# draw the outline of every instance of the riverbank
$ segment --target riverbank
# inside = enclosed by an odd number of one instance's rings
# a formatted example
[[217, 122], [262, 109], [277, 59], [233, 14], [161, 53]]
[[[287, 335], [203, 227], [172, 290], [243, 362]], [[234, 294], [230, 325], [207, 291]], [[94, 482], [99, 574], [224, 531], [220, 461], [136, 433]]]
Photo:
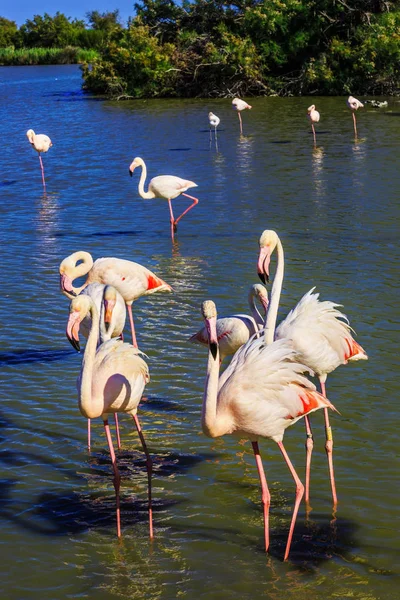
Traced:
[[78, 47], [69, 46], [62, 48], [26, 48], [16, 49], [12, 47], [0, 48], [0, 66], [24, 66], [35, 65], [66, 64], [72, 64], [89, 63], [98, 56], [98, 52], [93, 49], [85, 49]]

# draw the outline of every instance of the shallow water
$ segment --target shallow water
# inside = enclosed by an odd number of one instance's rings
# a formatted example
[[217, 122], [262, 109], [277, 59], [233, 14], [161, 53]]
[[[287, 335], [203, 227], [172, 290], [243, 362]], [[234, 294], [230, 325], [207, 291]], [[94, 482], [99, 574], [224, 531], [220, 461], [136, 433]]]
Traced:
[[[357, 113], [359, 140], [354, 140], [351, 116], [343, 98], [252, 98], [253, 110], [243, 113], [244, 137], [240, 137], [237, 117], [227, 100], [145, 100], [114, 103], [83, 95], [78, 67], [0, 67], [0, 116], [3, 128], [0, 188], [2, 233], [1, 368], [1, 487], [2, 596], [9, 599], [116, 598], [238, 600], [254, 598], [383, 600], [397, 597], [399, 584], [398, 549], [398, 411], [394, 373], [397, 363], [398, 326], [397, 293], [400, 103], [393, 98], [386, 109], [367, 108]], [[221, 314], [246, 311], [247, 288], [255, 282], [259, 235], [266, 227], [278, 231], [286, 252], [286, 271], [280, 317], [314, 284], [323, 298], [341, 302], [370, 360], [340, 368], [327, 378], [328, 396], [342, 414], [332, 416], [339, 505], [333, 516], [325, 456], [322, 414], [313, 415], [315, 445], [309, 518], [301, 505], [289, 563], [282, 562], [294, 494], [294, 484], [275, 444], [267, 439], [260, 444], [272, 495], [270, 555], [264, 554], [259, 485], [251, 445], [228, 438], [210, 440], [201, 433], [200, 418], [206, 359], [206, 350], [186, 341], [202, 324], [199, 309], [202, 299], [213, 298]], [[138, 439], [129, 418], [121, 415], [123, 449], [118, 458], [122, 476], [122, 541], [117, 541], [111, 465], [101, 422], [93, 423], [93, 452], [86, 451], [86, 422], [78, 412], [75, 383], [81, 360], [64, 338], [69, 302], [59, 292], [58, 264], [66, 255], [81, 248], [95, 256], [117, 256], [144, 264], [169, 283], [175, 292], [140, 299], [134, 306], [139, 344], [147, 355], [152, 377], [139, 413], [154, 464], [154, 544], [148, 541], [146, 468]], [[135, 155], [146, 159], [150, 177], [168, 172], [197, 182], [200, 202], [180, 223], [175, 246], [170, 243], [168, 204], [160, 200], [144, 201], [137, 194], [138, 176], [128, 177], [128, 167]], [[47, 191], [44, 195], [38, 159], [24, 135], [28, 128], [50, 135], [54, 145], [44, 157]], [[303, 478], [305, 430], [299, 422], [284, 436], [287, 450]], [[305, 114], [311, 102], [321, 111], [316, 150]], [[221, 118], [217, 149], [209, 141], [207, 114], [211, 110]], [[173, 203], [183, 211], [188, 201], [182, 197]]]

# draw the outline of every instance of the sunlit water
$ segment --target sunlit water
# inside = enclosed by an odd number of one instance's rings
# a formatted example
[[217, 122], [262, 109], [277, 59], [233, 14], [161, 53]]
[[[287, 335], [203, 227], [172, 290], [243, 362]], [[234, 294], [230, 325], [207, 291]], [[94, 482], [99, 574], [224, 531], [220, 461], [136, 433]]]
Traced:
[[[1, 279], [1, 479], [2, 597], [10, 600], [84, 598], [107, 600], [116, 598], [237, 600], [263, 598], [380, 600], [398, 597], [398, 538], [398, 400], [395, 382], [398, 348], [398, 258], [400, 102], [392, 98], [382, 111], [367, 107], [357, 113], [359, 140], [354, 140], [352, 120], [343, 98], [252, 98], [253, 110], [243, 113], [244, 138], [229, 100], [176, 100], [108, 102], [83, 95], [78, 67], [0, 68], [0, 115], [2, 134], [0, 187], [2, 236]], [[200, 301], [214, 298], [220, 313], [245, 312], [248, 286], [257, 281], [256, 268], [259, 235], [265, 227], [278, 231], [286, 251], [286, 271], [280, 317], [314, 284], [323, 298], [341, 302], [370, 360], [340, 368], [327, 379], [328, 396], [342, 414], [332, 416], [339, 505], [334, 516], [327, 473], [322, 413], [313, 416], [315, 446], [309, 519], [301, 506], [289, 563], [282, 562], [294, 495], [294, 483], [273, 441], [262, 441], [261, 450], [272, 495], [270, 555], [264, 555], [259, 483], [250, 444], [227, 438], [210, 440], [201, 433], [200, 419], [207, 350], [186, 341], [201, 325]], [[174, 292], [140, 299], [134, 306], [139, 344], [147, 355], [152, 377], [139, 412], [154, 464], [154, 543], [148, 543], [146, 465], [131, 419], [121, 415], [123, 449], [118, 456], [122, 477], [122, 541], [116, 539], [112, 470], [101, 420], [93, 424], [93, 452], [86, 451], [86, 422], [78, 411], [75, 383], [81, 360], [64, 337], [69, 302], [59, 292], [58, 264], [66, 255], [81, 248], [96, 257], [115, 256], [136, 261], [151, 269], [173, 286]], [[199, 203], [180, 223], [175, 247], [171, 244], [167, 202], [142, 200], [137, 193], [138, 176], [128, 177], [128, 167], [135, 155], [146, 159], [150, 175], [173, 174], [196, 181]], [[28, 128], [50, 135], [54, 144], [44, 159], [48, 193], [43, 193], [38, 157], [24, 136]], [[304, 477], [304, 429], [301, 422], [286, 432], [285, 445], [299, 472]], [[321, 113], [315, 150], [305, 110], [313, 101]], [[207, 116], [210, 109], [221, 118], [217, 149], [210, 143]], [[187, 198], [174, 201], [177, 212], [187, 207]]]

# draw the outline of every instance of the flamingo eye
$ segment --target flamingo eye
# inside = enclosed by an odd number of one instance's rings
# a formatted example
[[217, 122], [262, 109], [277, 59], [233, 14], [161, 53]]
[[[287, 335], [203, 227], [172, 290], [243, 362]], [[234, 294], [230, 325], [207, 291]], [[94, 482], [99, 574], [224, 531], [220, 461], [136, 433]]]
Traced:
[[126, 280], [125, 279], [125, 277], [122, 277], [122, 281]]

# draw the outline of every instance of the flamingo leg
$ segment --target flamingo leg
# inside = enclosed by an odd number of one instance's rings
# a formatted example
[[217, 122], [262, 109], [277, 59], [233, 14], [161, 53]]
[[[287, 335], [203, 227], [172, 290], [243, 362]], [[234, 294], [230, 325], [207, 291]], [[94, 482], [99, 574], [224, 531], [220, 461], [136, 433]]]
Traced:
[[88, 447], [88, 451], [92, 450], [91, 449], [91, 423], [90, 419], [87, 419], [87, 434], [88, 444], [87, 442]]
[[114, 450], [112, 440], [108, 419], [104, 419], [104, 424], [105, 432], [108, 443], [113, 467], [114, 475], [114, 485], [116, 497], [116, 513], [117, 531], [117, 535], [120, 539], [121, 535], [120, 512], [120, 496], [119, 492], [120, 488], [120, 483], [121, 479], [117, 464]]
[[243, 135], [242, 126], [242, 121], [240, 112], [238, 112], [238, 116], [240, 124], [240, 134]]
[[252, 442], [252, 445], [254, 453], [260, 481], [262, 493], [262, 500], [264, 516], [264, 528], [265, 550], [267, 553], [269, 546], [269, 516], [270, 500], [271, 498], [267, 483], [265, 474], [258, 446], [258, 442]]
[[314, 142], [314, 146], [316, 146], [316, 134], [313, 122], [311, 125], [312, 129]]
[[354, 132], [356, 140], [358, 136], [357, 136], [356, 119], [355, 113], [353, 110], [352, 114], [353, 118]]
[[44, 173], [44, 168], [40, 152], [39, 154], [39, 158], [41, 170], [42, 178], [43, 187], [46, 188]]
[[118, 416], [116, 412], [114, 415], [115, 422], [116, 436], [117, 440], [117, 444], [118, 450], [121, 450], [121, 443], [119, 427]]
[[154, 536], [153, 531], [152, 506], [152, 492], [151, 488], [152, 466], [152, 460], [148, 451], [146, 443], [143, 435], [142, 430], [137, 414], [132, 416], [133, 417], [146, 457], [146, 464], [148, 479], [148, 499], [149, 521], [149, 536], [152, 540]]
[[172, 242], [174, 242], [174, 234], [177, 229], [175, 221], [173, 212], [172, 207], [171, 199], [168, 199], [168, 200], [170, 215], [171, 234]]
[[133, 318], [131, 305], [130, 304], [128, 305], [127, 303], [127, 309], [128, 311], [131, 328], [132, 336], [132, 343], [134, 347], [138, 348], [137, 340], [136, 339], [134, 323]]
[[286, 561], [288, 557], [290, 549], [295, 524], [301, 500], [303, 496], [304, 492], [304, 487], [299, 478], [290, 460], [284, 447], [282, 442], [278, 442], [278, 445], [285, 460], [296, 484], [296, 494], [295, 501], [289, 533], [284, 557], [284, 561]]
[[199, 201], [198, 199], [189, 195], [185, 193], [182, 193], [182, 195], [189, 198], [193, 200], [193, 203], [187, 208], [183, 211], [183, 212], [174, 222], [175, 227], [176, 227], [178, 223], [185, 214], [190, 211], [193, 207], [197, 205]]
[[[326, 439], [325, 449], [327, 454], [329, 470], [332, 493], [333, 503], [335, 508], [337, 504], [337, 497], [333, 463], [333, 440], [332, 431], [329, 418], [328, 409], [324, 408], [325, 425]], [[325, 383], [321, 381], [321, 392], [324, 397], [326, 397], [326, 392]]]
[[305, 499], [306, 503], [309, 503], [310, 479], [311, 460], [312, 456], [313, 446], [314, 445], [313, 440], [313, 436], [309, 417], [306, 414], [305, 418], [306, 434], [306, 470], [305, 493]]

